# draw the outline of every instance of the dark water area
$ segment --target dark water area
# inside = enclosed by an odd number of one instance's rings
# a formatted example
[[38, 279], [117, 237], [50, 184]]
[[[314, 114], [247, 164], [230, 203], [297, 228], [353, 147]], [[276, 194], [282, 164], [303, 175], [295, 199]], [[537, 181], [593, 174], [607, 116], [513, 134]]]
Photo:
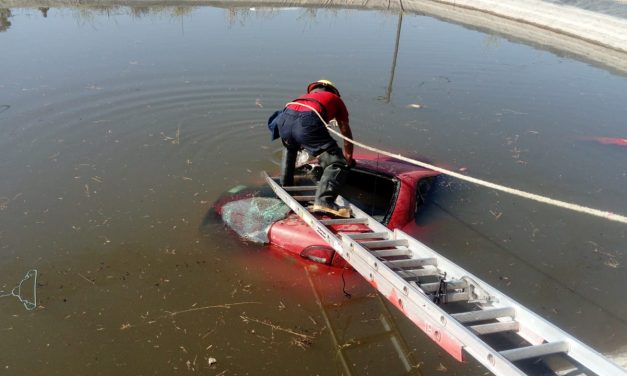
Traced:
[[[265, 119], [275, 110], [303, 92], [307, 82], [322, 78], [335, 80], [349, 109], [354, 136], [359, 141], [454, 169], [464, 169], [469, 175], [594, 208], [627, 214], [627, 148], [595, 142], [594, 137], [627, 138], [627, 77], [596, 66], [422, 15], [403, 15], [396, 66], [392, 66], [399, 15], [385, 12], [329, 9], [176, 8], [48, 9], [1, 10], [0, 54], [0, 290], [11, 290], [31, 267], [39, 270], [38, 309], [28, 312], [12, 297], [0, 299], [0, 373], [19, 375], [164, 375], [184, 373], [227, 375], [286, 374], [347, 375], [337, 350], [346, 350], [352, 374], [404, 374], [407, 361], [415, 374], [483, 375], [486, 371], [473, 360], [460, 365], [378, 297], [358, 275], [309, 264], [267, 247], [242, 242], [218, 222], [200, 226], [215, 199], [232, 186], [260, 184], [260, 170], [278, 172], [279, 143], [270, 143]], [[416, 237], [601, 352], [623, 359], [627, 351], [626, 226], [516, 198], [442, 177], [417, 221]], [[372, 339], [392, 323], [409, 355], [401, 359], [393, 346]], [[333, 338], [318, 300], [325, 303]]]

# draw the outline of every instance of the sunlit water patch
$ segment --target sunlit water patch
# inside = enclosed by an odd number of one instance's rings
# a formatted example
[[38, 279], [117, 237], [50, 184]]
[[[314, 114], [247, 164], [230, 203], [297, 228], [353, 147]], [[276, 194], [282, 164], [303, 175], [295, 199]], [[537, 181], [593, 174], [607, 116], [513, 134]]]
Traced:
[[622, 18], [627, 18], [627, 3], [622, 0], [596, 0], [592, 1], [588, 0], [544, 0], [546, 1], [562, 5], [566, 5], [588, 10], [595, 12], [602, 13]]

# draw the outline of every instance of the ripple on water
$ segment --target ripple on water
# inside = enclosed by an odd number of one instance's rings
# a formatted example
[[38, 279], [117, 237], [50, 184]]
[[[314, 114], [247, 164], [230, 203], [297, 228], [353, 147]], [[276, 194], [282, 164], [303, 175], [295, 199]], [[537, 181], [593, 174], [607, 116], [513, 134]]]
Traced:
[[[251, 145], [253, 140], [265, 141], [265, 119], [271, 111], [263, 107], [260, 93], [271, 98], [279, 96], [263, 87], [235, 87], [224, 84], [199, 80], [199, 84], [187, 84], [171, 79], [155, 79], [146, 84], [143, 79], [127, 82], [118, 82], [113, 85], [92, 86], [81, 90], [66, 90], [63, 96], [49, 96], [43, 106], [20, 114], [20, 121], [12, 124], [15, 128], [4, 139], [35, 159], [53, 155], [59, 144], [74, 146], [73, 154], [80, 153], [80, 144], [90, 146], [84, 151], [92, 155], [99, 152], [103, 154], [113, 152], [117, 153], [132, 152], [138, 148], [172, 144], [177, 145], [180, 152], [189, 153], [196, 157], [211, 157], [215, 152], [223, 153], [237, 150], [242, 143]], [[165, 152], [162, 157], [166, 160], [172, 156]], [[278, 99], [277, 104], [285, 100]]]

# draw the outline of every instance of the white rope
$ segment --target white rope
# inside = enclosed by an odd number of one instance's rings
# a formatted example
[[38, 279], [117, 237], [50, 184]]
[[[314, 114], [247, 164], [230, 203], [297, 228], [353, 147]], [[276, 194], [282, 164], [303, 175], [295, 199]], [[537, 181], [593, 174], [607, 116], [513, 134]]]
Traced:
[[290, 102], [286, 106], [292, 104], [307, 107], [316, 113], [328, 130], [342, 139], [362, 148], [368, 150], [415, 165], [457, 178], [461, 180], [528, 199], [563, 208], [595, 216], [616, 222], [627, 224], [627, 217], [622, 215], [607, 211], [600, 210], [562, 201], [497, 184], [465, 175], [410, 158], [405, 157], [399, 154], [395, 154], [366, 145], [348, 138], [331, 128], [331, 127], [313, 107], [302, 103]]

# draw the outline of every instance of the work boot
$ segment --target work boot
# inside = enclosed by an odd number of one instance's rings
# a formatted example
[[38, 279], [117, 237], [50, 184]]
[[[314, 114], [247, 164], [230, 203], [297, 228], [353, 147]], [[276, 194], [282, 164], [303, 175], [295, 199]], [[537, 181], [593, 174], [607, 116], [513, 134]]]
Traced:
[[340, 207], [335, 204], [328, 205], [324, 204], [314, 204], [312, 211], [315, 212], [328, 214], [339, 217], [344, 218], [350, 218], [352, 213], [350, 209], [345, 207]]

